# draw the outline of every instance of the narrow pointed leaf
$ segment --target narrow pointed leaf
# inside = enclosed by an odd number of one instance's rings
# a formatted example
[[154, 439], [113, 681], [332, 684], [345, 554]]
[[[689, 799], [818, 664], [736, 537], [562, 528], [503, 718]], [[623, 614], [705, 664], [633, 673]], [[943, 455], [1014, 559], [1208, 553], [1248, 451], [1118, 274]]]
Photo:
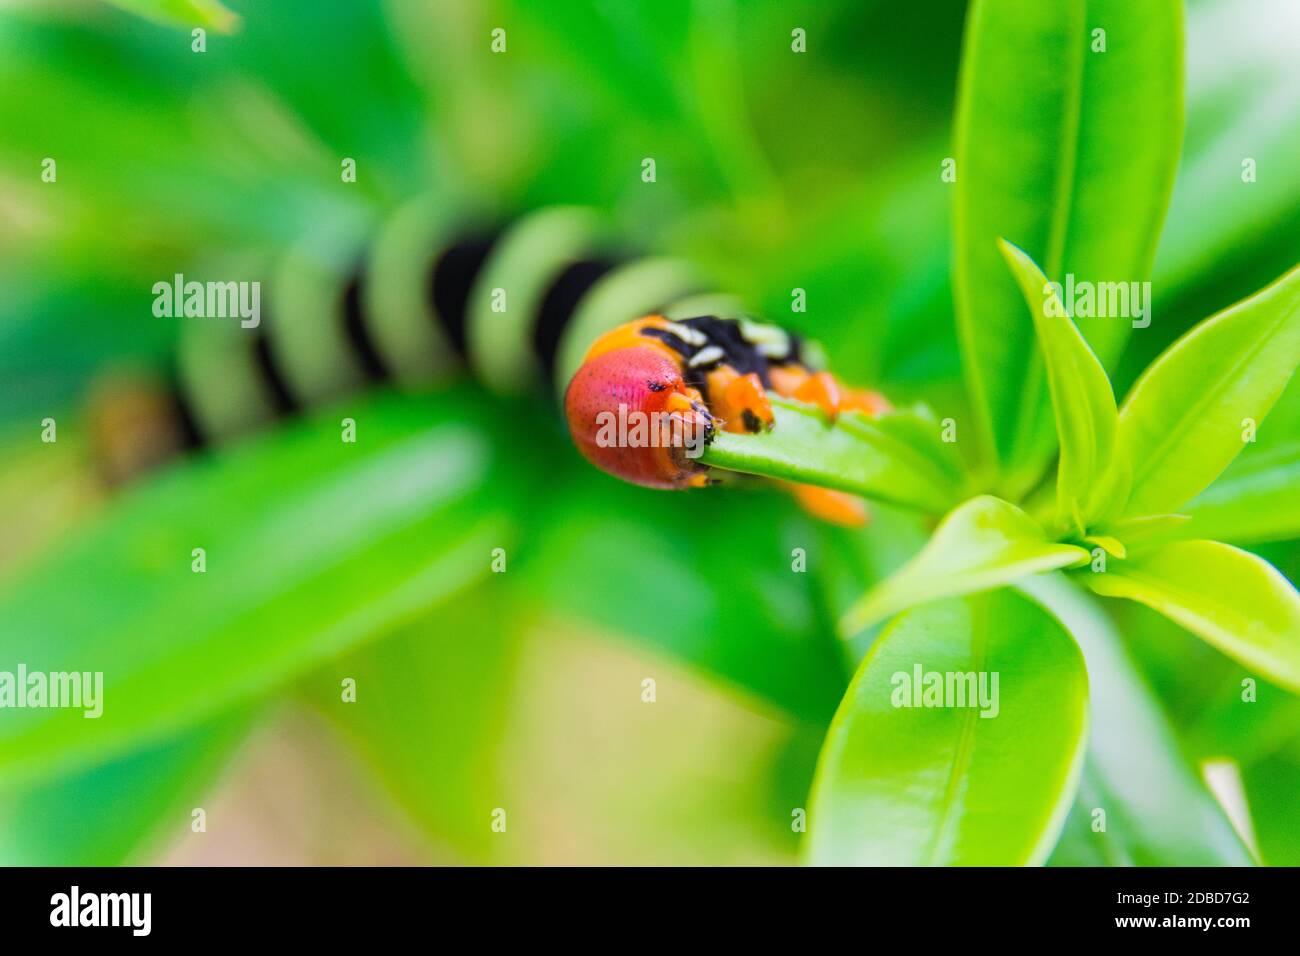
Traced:
[[915, 558], [867, 594], [844, 616], [840, 632], [848, 638], [875, 622], [901, 610], [937, 599], [999, 587], [1031, 575], [1088, 561], [1089, 552], [1083, 548], [1051, 541], [1040, 525], [1014, 505], [992, 496], [979, 496], [960, 506], [941, 522], [929, 542]]
[[1080, 532], [1085, 531], [1094, 519], [1114, 506], [1113, 496], [1121, 491], [1113, 482], [1103, 482], [1104, 473], [1115, 467], [1113, 460], [1118, 415], [1115, 399], [1105, 371], [1039, 267], [1021, 250], [1003, 239], [999, 246], [1021, 289], [1033, 319], [1038, 342], [1045, 361], [1060, 449], [1057, 481], [1059, 510], [1062, 518], [1073, 521]]
[[1127, 560], [1109, 562], [1106, 572], [1081, 571], [1077, 577], [1098, 594], [1138, 601], [1163, 614], [1239, 662], [1275, 682], [1300, 693], [1300, 595], [1286, 577], [1264, 559], [1221, 542], [1194, 540], [1174, 542], [1139, 554]]
[[[1053, 848], [1074, 796], [1087, 733], [1087, 680], [1080, 652], [1060, 624], [1037, 604], [1009, 590], [927, 605], [899, 616], [873, 645], [846, 694], [826, 737], [810, 796], [807, 852], [812, 863], [840, 865], [1015, 865], [1042, 863]], [[960, 698], [964, 706], [921, 706], [928, 675], [969, 675], [977, 693]], [[930, 698], [949, 705], [958, 703], [956, 676], [952, 678], [953, 696]], [[978, 696], [979, 681], [984, 680], [983, 707]], [[923, 686], [913, 687], [919, 669]]]
[[[1052, 450], [1051, 420], [1041, 359], [1025, 345], [1033, 332], [1016, 287], [999, 262], [997, 241], [1002, 235], [1036, 257], [1049, 279], [1063, 282], [1069, 273], [1082, 282], [1140, 282], [1147, 277], [1171, 191], [1182, 137], [1182, 3], [1177, 0], [1060, 0], [1056, 2], [974, 0], [969, 9], [960, 81], [956, 136], [954, 296], [964, 361], [979, 431], [1018, 487], [1036, 479]], [[1117, 358], [1132, 325], [1132, 317], [1078, 318], [1082, 333], [1107, 367]]]
[[1260, 425], [1286, 387], [1300, 361], [1300, 268], [1294, 269], [1263, 291], [1201, 323], [1167, 350], [1140, 378], [1120, 409], [1119, 445], [1133, 465], [1133, 489], [1125, 512], [1132, 515], [1172, 513], [1210, 485], [1245, 447], [1243, 432], [1248, 420]]

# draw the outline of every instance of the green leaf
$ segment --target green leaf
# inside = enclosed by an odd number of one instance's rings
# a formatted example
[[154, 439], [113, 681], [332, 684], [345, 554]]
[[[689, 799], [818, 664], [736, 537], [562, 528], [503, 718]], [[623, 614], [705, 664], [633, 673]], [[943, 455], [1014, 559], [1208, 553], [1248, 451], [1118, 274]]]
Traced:
[[1267, 452], [1249, 456], [1243, 455], [1216, 481], [1184, 508], [1191, 520], [1186, 531], [1193, 536], [1249, 543], [1289, 540], [1300, 536], [1300, 438], [1274, 446]]
[[0, 796], [0, 866], [109, 866], [150, 862], [141, 857], [170, 833], [173, 839], [191, 831], [191, 810], [245, 737], [252, 718], [245, 714], [221, 719], [98, 765]]
[[1260, 557], [1216, 541], [1194, 540], [1171, 543], [1139, 554], [1124, 561], [1111, 561], [1104, 573], [1080, 572], [1081, 581], [1098, 594], [1138, 601], [1167, 616], [1234, 659], [1279, 684], [1300, 693], [1300, 596], [1284, 575]]
[[1121, 541], [1114, 537], [1106, 535], [1093, 535], [1083, 538], [1084, 543], [1100, 548], [1110, 555], [1121, 559], [1127, 557], [1127, 548]]
[[[1186, 536], [1183, 532], [1189, 520], [1188, 515], [1178, 514], [1150, 515], [1124, 519], [1107, 525], [1108, 534], [1103, 537], [1121, 542], [1124, 550], [1151, 547], [1172, 539]], [[1128, 555], [1113, 550], [1109, 552], [1122, 558]]]
[[[851, 685], [827, 735], [810, 794], [808, 857], [815, 864], [932, 865], [1013, 865], [1042, 863], [1052, 849], [1073, 799], [1087, 733], [1087, 680], [1081, 655], [1065, 630], [1039, 606], [1013, 592], [1003, 590], [915, 609], [897, 618], [873, 645]], [[924, 674], [985, 675], [985, 707], [910, 707], [917, 669]]]
[[[1224, 279], [1231, 288], [1235, 276], [1251, 275], [1259, 263], [1281, 262], [1265, 268], [1264, 279], [1287, 265], [1286, 253], [1295, 249], [1296, 222], [1300, 214], [1300, 165], [1292, 161], [1300, 152], [1300, 114], [1291, 108], [1300, 74], [1300, 30], [1278, 29], [1279, 16], [1291, 13], [1284, 0], [1253, 8], [1248, 16], [1240, 0], [1203, 0], [1189, 5], [1187, 28], [1187, 134], [1183, 157], [1154, 268], [1153, 286], [1177, 292], [1180, 304], [1185, 296], [1217, 292]], [[1242, 177], [1247, 157], [1261, 174], [1248, 183]], [[1251, 290], [1249, 284], [1221, 302], [1225, 305]], [[1241, 150], [1241, 143], [1251, 143], [1248, 153]]]
[[[1051, 862], [1062, 865], [1218, 866], [1250, 864], [1249, 855], [1216, 802], [1182, 754], [1170, 723], [1130, 659], [1116, 629], [1095, 601], [1057, 574], [1026, 581], [1021, 588], [1053, 613], [1068, 630], [1083, 653], [1088, 675], [1090, 720], [1088, 751], [1077, 800]], [[1104, 830], [1093, 829], [1096, 810], [1104, 811]]]
[[[818, 587], [842, 556], [785, 493], [716, 489], [708, 493], [669, 494], [632, 486], [600, 474], [579, 461], [576, 474], [557, 474], [551, 494], [530, 525], [530, 548], [510, 570], [525, 599], [559, 619], [576, 619], [646, 644], [799, 719], [824, 726], [834, 711], [853, 669], [842, 644], [834, 639], [834, 614]], [[808, 573], [792, 573], [793, 549], [802, 549]], [[654, 610], [671, 605], [669, 619]]]
[[[180, 464], [137, 488], [8, 586], [0, 597], [0, 669], [25, 664], [28, 672], [103, 672], [102, 717], [86, 720], [78, 709], [10, 709], [0, 724], [0, 770], [7, 776], [56, 772], [132, 749], [262, 693], [355, 644], [423, 611], [488, 571], [491, 549], [505, 542], [510, 484], [497, 471], [494, 445], [473, 404], [444, 394], [436, 405], [426, 399], [380, 395], [349, 403], [346, 414], [357, 422], [357, 443], [340, 442], [338, 412], [288, 427], [228, 452]], [[206, 572], [192, 571], [194, 548], [205, 548]]]
[[[1009, 468], [1012, 487], [1021, 489], [1035, 480], [1053, 445], [1041, 360], [1025, 344], [1032, 333], [1015, 286], [998, 262], [997, 239], [1004, 236], [1032, 253], [1054, 281], [1073, 273], [1079, 281], [1140, 281], [1147, 276], [1172, 187], [1182, 135], [1182, 4], [1176, 0], [1061, 0], [1053, 3], [974, 0], [968, 15], [956, 119], [955, 306], [968, 382], [981, 435], [992, 456]], [[1131, 326], [1128, 318], [1079, 318], [1080, 329], [1107, 367], [1117, 358]], [[1094, 52], [1097, 28], [1105, 30], [1106, 52]]]
[[[451, 847], [475, 862], [488, 861], [500, 843], [483, 820], [504, 800], [498, 750], [508, 718], [518, 634], [509, 613], [501, 614], [503, 603], [507, 608], [506, 575], [493, 575], [482, 585], [442, 606], [426, 620], [386, 639], [353, 651], [300, 683], [301, 692], [356, 750], [409, 818], [439, 843]], [[342, 679], [354, 679], [357, 698], [347, 703], [342, 698]]]
[[1214, 482], [1183, 509], [1190, 517], [1185, 536], [1249, 543], [1287, 540], [1300, 537], [1300, 381], [1293, 377], [1291, 383], [1270, 412], [1264, 426], [1256, 430], [1255, 439]]
[[240, 25], [240, 17], [217, 0], [108, 0], [114, 5], [134, 14], [153, 21], [187, 28], [202, 27], [216, 30], [223, 33], [231, 33]]
[[1202, 322], [1157, 359], [1133, 387], [1120, 412], [1119, 445], [1133, 465], [1133, 489], [1125, 513], [1137, 515], [1173, 513], [1207, 487], [1244, 448], [1243, 433], [1247, 418], [1260, 425], [1287, 385], [1300, 361], [1300, 271], [1298, 267], [1254, 296]]
[[1268, 866], [1300, 866], [1300, 816], [1296, 812], [1296, 794], [1300, 792], [1300, 753], [1294, 744], [1289, 748], [1272, 754], [1242, 769], [1251, 815], [1263, 860]]
[[1052, 542], [1038, 524], [1018, 507], [992, 496], [979, 496], [960, 506], [940, 523], [929, 542], [913, 560], [869, 592], [843, 617], [840, 630], [846, 638], [898, 611], [944, 597], [960, 595], [1003, 586], [1030, 575], [1087, 562], [1090, 552], [1077, 546]]
[[859, 414], [844, 414], [832, 425], [817, 407], [770, 395], [775, 418], [774, 428], [759, 435], [718, 434], [700, 460], [711, 467], [824, 486], [936, 514], [941, 514], [957, 502], [962, 484], [961, 465], [951, 445], [940, 440], [941, 424], [919, 411], [895, 411], [871, 419]]
[[[927, 542], [933, 529], [926, 520], [913, 514], [877, 504], [870, 508], [870, 520], [864, 528], [847, 528], [816, 521], [817, 549], [808, 551], [810, 573], [817, 574], [819, 587], [823, 592], [833, 635], [838, 619], [859, 601], [867, 588], [895, 573], [920, 552]], [[850, 656], [850, 668], [846, 675], [846, 682], [867, 648], [847, 645], [832, 637], [833, 642]]]
[[852, 383], [888, 382], [892, 387], [958, 381], [960, 361], [952, 317], [950, 195], [934, 186], [933, 158], [949, 150], [950, 130], [913, 146], [891, 145], [885, 167], [854, 181], [854, 189], [830, 203], [795, 207], [802, 219], [786, 241], [750, 256], [738, 257], [715, 239], [695, 254], [721, 260], [714, 272], [728, 264], [745, 269], [733, 287], [763, 289], [756, 299], [760, 315], [788, 314], [792, 287], [803, 288], [817, 305], [815, 313], [790, 313], [787, 319], [792, 329], [815, 337], [834, 358], [835, 373]]
[[1100, 516], [1116, 506], [1116, 498], [1128, 491], [1113, 479], [1103, 482], [1103, 472], [1123, 475], [1122, 464], [1118, 468], [1113, 460], [1118, 415], [1114, 396], [1104, 368], [1072, 321], [1060, 299], [1038, 266], [1020, 249], [1002, 239], [998, 245], [1018, 282], [1033, 319], [1038, 341], [1045, 360], [1060, 447], [1057, 483], [1059, 513], [1082, 533]]

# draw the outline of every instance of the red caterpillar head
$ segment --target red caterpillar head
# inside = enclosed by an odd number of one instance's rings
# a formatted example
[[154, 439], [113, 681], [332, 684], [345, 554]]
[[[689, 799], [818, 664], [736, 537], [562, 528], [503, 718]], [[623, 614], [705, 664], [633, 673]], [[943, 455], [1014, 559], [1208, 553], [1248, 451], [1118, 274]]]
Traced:
[[655, 347], [641, 345], [613, 349], [590, 357], [572, 378], [565, 395], [565, 412], [572, 438], [584, 456], [602, 470], [633, 483], [653, 488], [674, 489], [704, 484], [707, 469], [696, 460], [713, 434], [715, 423], [697, 392], [684, 383], [679, 365]]

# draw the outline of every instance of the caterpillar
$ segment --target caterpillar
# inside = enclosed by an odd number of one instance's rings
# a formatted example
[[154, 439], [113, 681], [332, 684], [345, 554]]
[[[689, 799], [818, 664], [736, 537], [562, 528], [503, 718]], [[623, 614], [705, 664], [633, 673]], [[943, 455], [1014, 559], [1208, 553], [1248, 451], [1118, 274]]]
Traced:
[[[671, 320], [660, 313], [627, 322], [600, 336], [590, 348], [566, 391], [565, 412], [571, 435], [586, 458], [603, 470], [632, 482], [656, 488], [696, 487], [707, 483], [707, 471], [687, 453], [708, 442], [717, 429], [750, 434], [770, 428], [775, 421], [767, 391], [819, 405], [832, 419], [849, 410], [875, 415], [890, 407], [878, 393], [844, 388], [830, 373], [810, 369], [802, 356], [803, 344], [798, 335], [745, 318], [722, 318], [710, 315]], [[668, 432], [669, 441], [631, 443], [600, 439], [600, 428], [628, 415], [658, 416]]]
[[[363, 252], [356, 239], [314, 235], [285, 257], [261, 299], [264, 313], [254, 323], [187, 322], [165, 389], [131, 380], [101, 384], [100, 416], [93, 430], [99, 460], [109, 482], [120, 483], [185, 451], [221, 442], [373, 383], [423, 389], [449, 379], [464, 365], [493, 392], [516, 396], [541, 387], [556, 396], [579, 452], [600, 469], [637, 484], [670, 490], [708, 483], [707, 470], [688, 453], [720, 431], [757, 432], [773, 425], [767, 390], [820, 405], [832, 417], [848, 409], [875, 415], [889, 406], [876, 392], [848, 389], [820, 368], [819, 349], [796, 334], [756, 321], [731, 297], [705, 293], [703, 280], [692, 267], [676, 260], [620, 254], [596, 211], [579, 207], [549, 207], [526, 215], [503, 228], [488, 229], [440, 215], [428, 200], [416, 200], [381, 227]], [[670, 440], [634, 443], [600, 440], [609, 415], [660, 416]], [[840, 493], [800, 486], [796, 492], [806, 508], [830, 520], [856, 524], [865, 516], [858, 501]]]

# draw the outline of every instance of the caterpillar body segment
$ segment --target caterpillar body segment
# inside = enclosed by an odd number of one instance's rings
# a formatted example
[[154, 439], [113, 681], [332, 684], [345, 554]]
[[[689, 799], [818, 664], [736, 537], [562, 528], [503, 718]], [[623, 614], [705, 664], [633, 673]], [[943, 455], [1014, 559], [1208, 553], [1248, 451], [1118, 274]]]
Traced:
[[529, 216], [502, 238], [500, 246], [485, 264], [468, 303], [467, 330], [467, 357], [474, 374], [493, 391], [502, 394], [520, 394], [548, 375], [541, 367], [537, 343], [539, 314], [560, 318], [566, 290], [586, 284], [584, 280], [599, 279], [616, 260], [608, 251], [615, 246], [608, 229], [593, 210], [577, 207], [553, 207]]
[[[768, 391], [817, 403], [832, 417], [851, 407], [873, 414], [888, 406], [876, 394], [848, 390], [816, 367], [814, 347], [785, 330], [748, 319], [734, 297], [709, 294], [707, 280], [686, 262], [662, 257], [636, 257], [620, 250], [597, 212], [573, 206], [541, 209], [503, 227], [487, 227], [425, 197], [398, 211], [377, 229], [324, 224], [265, 271], [257, 321], [186, 320], [168, 393], [154, 401], [121, 386], [116, 391], [162, 424], [146, 430], [121, 428], [118, 412], [106, 410], [102, 458], [113, 461], [108, 477], [120, 482], [182, 450], [227, 441], [295, 413], [381, 381], [413, 391], [436, 387], [467, 369], [497, 394], [552, 393], [559, 399], [576, 446], [592, 463], [625, 480], [653, 488], [696, 488], [710, 479], [697, 457], [717, 431], [754, 432], [772, 426]], [[657, 421], [659, 428], [645, 443], [603, 440], [600, 423], [621, 409]], [[861, 504], [846, 496], [800, 491], [808, 509], [834, 520], [859, 520]]]

